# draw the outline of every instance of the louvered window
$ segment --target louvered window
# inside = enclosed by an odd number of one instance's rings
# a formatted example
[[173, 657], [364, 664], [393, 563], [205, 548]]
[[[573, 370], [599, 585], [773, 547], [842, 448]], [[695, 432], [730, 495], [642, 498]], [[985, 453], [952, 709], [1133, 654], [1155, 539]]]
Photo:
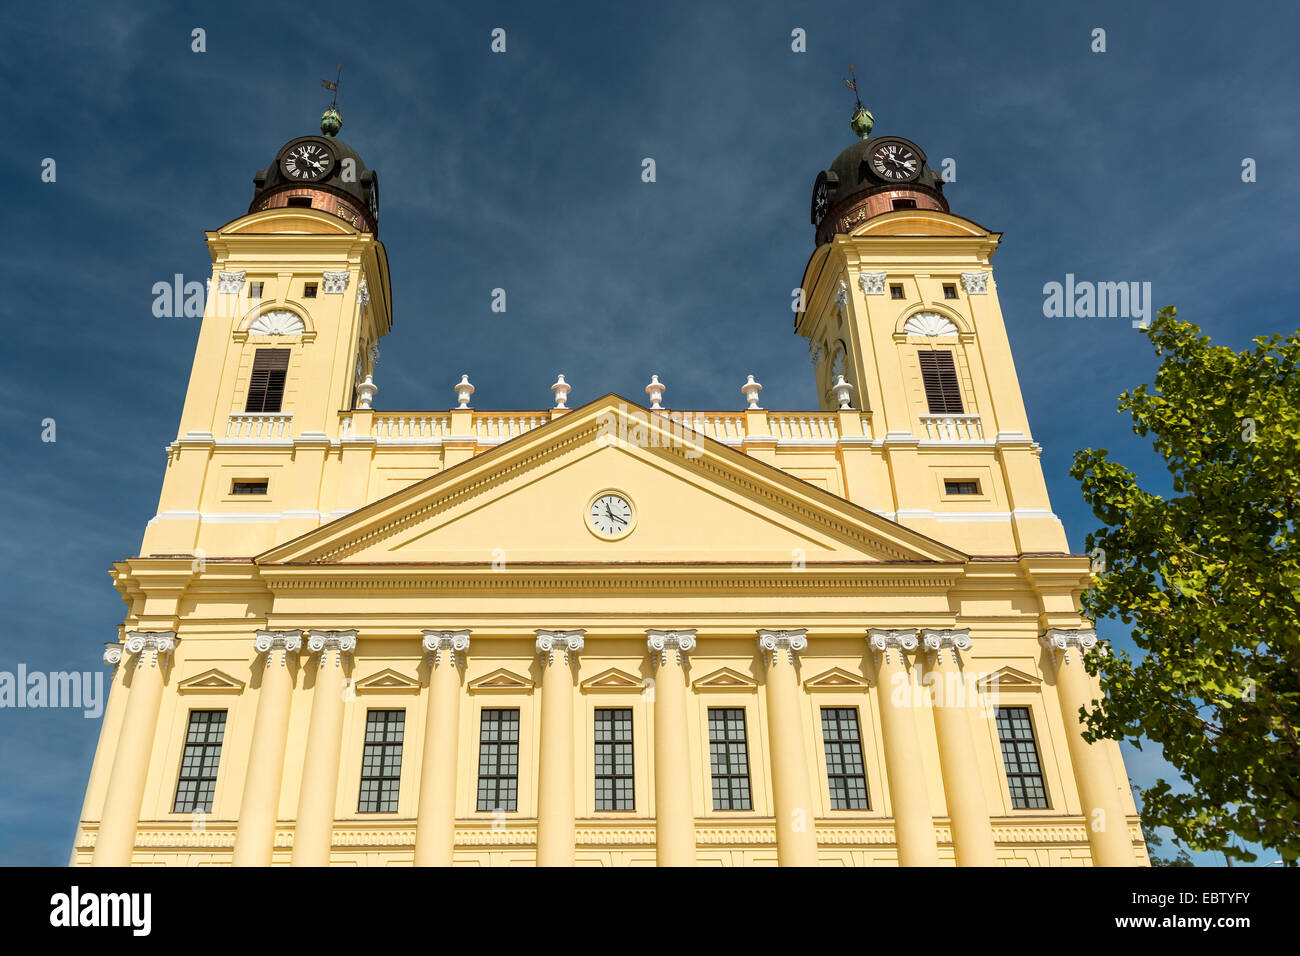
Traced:
[[948, 351], [919, 351], [920, 366], [930, 414], [960, 414], [964, 412], [952, 353]]
[[250, 412], [280, 412], [282, 403], [290, 352], [288, 349], [256, 349], [245, 411]]

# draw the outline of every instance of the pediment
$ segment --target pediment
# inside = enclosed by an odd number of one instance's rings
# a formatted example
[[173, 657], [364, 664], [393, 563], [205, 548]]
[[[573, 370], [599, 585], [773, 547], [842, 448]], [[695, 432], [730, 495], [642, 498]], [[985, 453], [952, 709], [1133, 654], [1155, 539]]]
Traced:
[[391, 668], [386, 668], [356, 681], [354, 688], [358, 693], [375, 692], [419, 692], [421, 685], [419, 681]]
[[582, 682], [580, 687], [586, 691], [624, 691], [631, 690], [640, 691], [646, 686], [643, 680], [616, 667], [612, 667]]
[[987, 681], [988, 686], [996, 685], [1001, 688], [1036, 687], [1043, 683], [1038, 678], [1009, 666], [1004, 666], [990, 676]]
[[245, 686], [244, 682], [237, 679], [217, 669], [213, 668], [177, 683], [177, 693], [226, 693], [237, 694], [242, 692]]
[[468, 687], [469, 692], [530, 692], [534, 686], [532, 680], [526, 677], [504, 668], [499, 668], [484, 676], [469, 682]]
[[865, 688], [869, 686], [869, 682], [863, 678], [839, 667], [834, 667], [805, 680], [804, 687], [809, 690], [834, 690], [860, 688]]
[[694, 681], [692, 685], [696, 691], [743, 691], [756, 689], [758, 683], [751, 678], [729, 667], [722, 667]]
[[[260, 555], [258, 564], [458, 564], [479, 565], [643, 563], [766, 563], [787, 568], [827, 564], [963, 562], [965, 555], [726, 445], [701, 436], [612, 394]], [[599, 538], [585, 520], [593, 496], [608, 489], [630, 500], [636, 515], [632, 531], [615, 541]]]

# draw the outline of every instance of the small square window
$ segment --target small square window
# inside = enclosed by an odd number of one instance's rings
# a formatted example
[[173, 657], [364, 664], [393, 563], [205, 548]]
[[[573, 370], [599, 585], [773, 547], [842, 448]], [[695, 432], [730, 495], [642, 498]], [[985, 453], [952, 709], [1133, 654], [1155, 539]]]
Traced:
[[304, 293], [303, 291], [304, 298], [315, 298], [317, 295], [318, 284], [313, 282], [304, 284]]
[[944, 485], [946, 495], [978, 495], [980, 492], [978, 480], [945, 480]]
[[249, 282], [249, 297], [252, 299], [261, 299], [263, 296], [264, 282]]
[[944, 284], [943, 289], [944, 299], [958, 299], [956, 288], [954, 284]]
[[311, 208], [313, 204], [311, 197], [288, 197], [287, 204], [288, 207]]
[[891, 284], [890, 287], [891, 298], [894, 299], [900, 300], [904, 298], [903, 286], [900, 284]]
[[261, 479], [259, 480], [236, 480], [232, 482], [231, 495], [266, 495], [268, 492], [268, 479]]
[[912, 209], [917, 208], [916, 200], [907, 198], [897, 198], [892, 200], [892, 206], [894, 210], [905, 209]]

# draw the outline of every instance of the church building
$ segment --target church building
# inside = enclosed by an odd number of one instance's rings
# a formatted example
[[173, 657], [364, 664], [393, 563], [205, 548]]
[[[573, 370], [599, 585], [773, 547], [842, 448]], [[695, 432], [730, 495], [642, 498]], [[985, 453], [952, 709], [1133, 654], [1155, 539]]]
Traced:
[[338, 111], [326, 111], [319, 134], [291, 139], [256, 177], [249, 211], [207, 234], [213, 273], [177, 434], [166, 450], [160, 501], [137, 552], [110, 569], [127, 612], [104, 657], [112, 683], [72, 854], [73, 865], [863, 865], [902, 866], [1147, 865], [1148, 859], [1118, 745], [1083, 740], [1078, 713], [1101, 695], [1082, 658], [1098, 641], [1078, 602], [1091, 577], [1088, 557], [1071, 553], [1050, 502], [1016, 374], [991, 266], [1001, 235], [950, 211], [942, 180], [916, 142], [872, 134], [873, 116], [858, 106], [853, 141], [815, 180], [810, 210], [815, 240], [795, 299], [794, 332], [808, 341], [816, 409], [770, 409], [754, 376], [738, 368], [731, 408], [677, 409], [656, 376], [636, 400], [612, 394], [572, 403], [563, 374], [531, 410], [480, 409], [468, 376], [447, 386], [449, 409], [384, 410], [378, 346], [394, 322], [388, 257], [379, 237], [379, 176], [341, 139]]

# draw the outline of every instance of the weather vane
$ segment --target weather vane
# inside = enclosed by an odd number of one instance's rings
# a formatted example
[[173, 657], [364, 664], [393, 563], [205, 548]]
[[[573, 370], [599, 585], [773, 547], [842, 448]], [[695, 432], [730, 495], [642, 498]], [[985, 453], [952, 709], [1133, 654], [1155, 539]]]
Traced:
[[321, 131], [327, 136], [334, 137], [342, 127], [342, 120], [337, 108], [337, 94], [340, 81], [342, 64], [339, 63], [335, 81], [322, 80], [322, 86], [334, 94], [330, 105], [321, 117]]
[[868, 138], [874, 125], [874, 116], [861, 104], [855, 73], [855, 65], [850, 65], [850, 77], [844, 80], [845, 85], [855, 93], [856, 108], [851, 119], [851, 126], [860, 139], [864, 140]]

